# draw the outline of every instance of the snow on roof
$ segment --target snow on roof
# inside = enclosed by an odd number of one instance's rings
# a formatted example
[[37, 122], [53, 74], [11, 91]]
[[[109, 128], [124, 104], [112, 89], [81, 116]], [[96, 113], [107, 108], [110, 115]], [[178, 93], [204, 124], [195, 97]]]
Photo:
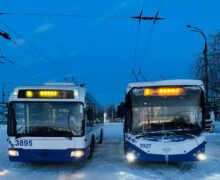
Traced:
[[37, 85], [24, 86], [20, 86], [15, 89], [75, 89], [82, 88], [82, 86], [79, 86], [74, 83], [64, 82], [47, 82], [49, 83], [45, 83], [44, 85], [35, 86]]
[[71, 82], [48, 82], [44, 84], [47, 86], [76, 86], [76, 84]]
[[129, 83], [127, 89], [127, 94], [131, 88], [136, 87], [144, 87], [161, 86], [173, 86], [190, 85], [195, 85], [200, 86], [204, 91], [204, 86], [202, 81], [201, 80], [185, 79], [178, 79], [174, 80], [167, 80], [157, 81], [147, 82], [143, 82]]

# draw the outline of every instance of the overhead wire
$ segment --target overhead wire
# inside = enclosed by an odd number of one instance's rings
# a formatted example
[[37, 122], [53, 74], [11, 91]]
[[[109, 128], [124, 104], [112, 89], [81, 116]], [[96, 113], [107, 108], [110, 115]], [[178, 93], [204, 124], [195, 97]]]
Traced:
[[146, 43], [146, 45], [144, 51], [143, 57], [140, 63], [139, 70], [141, 70], [143, 65], [144, 60], [148, 50], [150, 43], [152, 35], [155, 25], [156, 24], [152, 24], [150, 30]]
[[19, 45], [14, 41], [12, 41], [12, 43], [22, 50], [30, 55], [39, 61], [43, 61], [48, 66], [55, 71], [60, 73], [61, 74], [63, 73], [64, 74], [67, 72], [61, 68], [63, 67], [59, 67], [61, 66], [59, 65], [53, 60], [49, 57], [47, 55], [34, 45], [28, 40], [24, 38], [21, 34], [16, 31], [4, 22], [1, 20], [0, 19], [0, 23], [16, 35], [20, 38], [24, 40], [29, 46], [40, 54], [43, 58], [44, 59], [39, 59], [39, 57], [35, 55], [35, 54]]
[[[146, 44], [144, 51], [143, 57], [140, 63], [139, 70], [141, 73], [142, 71], [143, 64], [146, 56], [146, 55], [148, 52], [148, 51], [150, 44], [154, 28], [155, 28], [156, 21], [153, 21], [152, 25], [151, 26], [149, 34], [147, 39]], [[164, 0], [161, 0], [159, 7], [159, 8], [155, 17], [158, 16], [164, 2]]]
[[0, 59], [2, 59], [8, 62], [8, 63], [15, 64], [15, 62], [13, 62], [13, 61], [9, 59], [4, 56], [1, 56]]
[[135, 68], [135, 64], [137, 53], [139, 39], [140, 31], [140, 22], [138, 22], [138, 27], [136, 37], [135, 45], [133, 58], [132, 69], [133, 71]]
[[[43, 16], [60, 17], [64, 17], [83, 18], [102, 18], [121, 19], [130, 19], [130, 17], [128, 16], [115, 16], [95, 15], [86, 15], [72, 14], [52, 13], [34, 13], [22, 12], [18, 12], [12, 13], [14, 12], [0, 12], [0, 15], [7, 15], [26, 16]], [[140, 63], [139, 67], [139, 71], [140, 73], [143, 66], [144, 61], [148, 52], [153, 32], [155, 27], [155, 23], [153, 23], [150, 30], [149, 35], [147, 39], [146, 44], [144, 51], [143, 57]], [[60, 66], [55, 62], [52, 60], [38, 48], [34, 46], [30, 42], [26, 40], [27, 44], [31, 47], [37, 51], [47, 60], [46, 62], [52, 63], [54, 67], [55, 66], [56, 71], [60, 71], [65, 72], [65, 70], [61, 70], [61, 67], [57, 67]], [[138, 46], [139, 42], [141, 25], [138, 22], [138, 28], [137, 32], [136, 37], [134, 52], [132, 66], [132, 72], [134, 72], [137, 55]], [[219, 20], [220, 20], [220, 17], [169, 17], [165, 19], [171, 20], [190, 19]], [[32, 52], [28, 51], [17, 44], [13, 43], [18, 46], [24, 51], [34, 57], [37, 58]], [[11, 30], [12, 31], [20, 37], [22, 37], [22, 36], [12, 29], [6, 24], [3, 25], [7, 25]], [[143, 11], [147, 0], [143, 0], [143, 5], [141, 11]], [[158, 12], [161, 8], [163, 3], [163, 0], [161, 0], [160, 6]]]
[[37, 75], [26, 68], [20, 65], [8, 58], [4, 55], [1, 49], [0, 50], [0, 62], [3, 62], [1, 63], [6, 64], [5, 61], [8, 62], [9, 65], [13, 65], [14, 66], [18, 69], [24, 73], [28, 75], [30, 75], [34, 77]]
[[[39, 61], [37, 62], [43, 61], [41, 59], [30, 51], [17, 44], [16, 42], [11, 40], [12, 44], [16, 45], [17, 47], [26, 53], [33, 57], [37, 60]], [[28, 74], [31, 73], [33, 77], [36, 77], [36, 73], [33, 73], [26, 68], [17, 64], [16, 65], [16, 66], [28, 72]]]
[[[135, 45], [133, 59], [131, 72], [131, 76], [134, 76], [135, 77], [135, 81], [138, 81], [135, 71], [135, 65], [137, 53], [138, 46], [139, 42], [140, 30], [141, 22], [141, 18], [138, 22], [138, 26], [137, 31]], [[146, 1], [147, 0], [143, 0], [143, 4], [140, 12], [140, 17], [142, 16]]]
[[[98, 15], [89, 15], [71, 14], [53, 13], [37, 13], [19, 12], [15, 13], [11, 12], [0, 12], [0, 15], [5, 15], [14, 16], [12, 15], [19, 16], [41, 16], [58, 17], [65, 17], [82, 18], [100, 18], [117, 19], [130, 19], [130, 16], [116, 16]], [[220, 20], [220, 17], [166, 17], [166, 19], [171, 20], [194, 20]]]
[[74, 14], [70, 14], [54, 13], [28, 13], [24, 12], [26, 13], [20, 12], [16, 13], [8, 12], [1, 12], [0, 15], [8, 15], [25, 16], [41, 16], [58, 17], [65, 17], [82, 18], [100, 18], [117, 19], [127, 19], [131, 18], [127, 16], [116, 16], [100, 15], [84, 15]]

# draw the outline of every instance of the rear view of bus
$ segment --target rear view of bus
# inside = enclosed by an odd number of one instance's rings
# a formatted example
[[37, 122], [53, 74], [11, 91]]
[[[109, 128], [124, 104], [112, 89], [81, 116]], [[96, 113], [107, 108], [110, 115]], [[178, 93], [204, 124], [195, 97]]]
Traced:
[[[97, 141], [101, 142], [103, 137], [103, 128], [102, 111], [96, 106], [96, 102], [91, 97], [87, 98], [86, 88], [83, 86], [74, 85], [73, 83], [55, 83], [51, 84], [47, 84], [44, 86], [32, 86], [16, 88], [10, 98], [9, 103], [8, 129], [9, 143], [9, 147], [8, 152], [10, 161], [29, 162], [66, 162], [83, 161], [92, 155], [95, 145]], [[94, 110], [98, 113], [93, 113]]]
[[164, 80], [166, 81], [161, 81], [141, 83], [132, 83], [128, 85], [126, 96], [126, 113], [124, 131], [124, 135], [125, 141], [124, 145], [125, 153], [128, 161], [132, 162], [136, 160], [145, 161], [172, 162], [206, 160], [205, 151], [205, 146], [206, 142], [203, 134], [204, 124], [204, 87], [202, 82], [198, 80]]

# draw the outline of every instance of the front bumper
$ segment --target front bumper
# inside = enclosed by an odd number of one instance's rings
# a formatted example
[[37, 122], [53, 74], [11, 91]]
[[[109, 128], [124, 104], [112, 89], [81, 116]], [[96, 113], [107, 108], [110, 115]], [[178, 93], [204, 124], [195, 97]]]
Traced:
[[126, 144], [127, 148], [126, 153], [132, 152], [135, 156], [137, 161], [142, 161], [159, 162], [181, 162], [194, 161], [198, 161], [197, 155], [199, 154], [197, 153], [205, 153], [205, 146], [206, 142], [204, 142], [198, 146], [187, 153], [183, 154], [157, 154], [147, 153], [140, 149], [136, 146], [131, 143], [127, 142]]
[[[9, 156], [9, 160], [11, 161], [22, 162], [49, 162], [47, 163], [54, 162], [76, 162], [85, 161], [87, 158], [88, 154], [86, 150], [87, 149], [74, 149], [56, 150], [38, 150], [28, 149], [12, 148], [7, 149], [10, 150], [16, 150], [19, 154], [19, 156]], [[72, 151], [74, 151], [75, 150], [81, 150], [85, 152], [85, 155], [81, 157], [72, 157], [70, 156]]]

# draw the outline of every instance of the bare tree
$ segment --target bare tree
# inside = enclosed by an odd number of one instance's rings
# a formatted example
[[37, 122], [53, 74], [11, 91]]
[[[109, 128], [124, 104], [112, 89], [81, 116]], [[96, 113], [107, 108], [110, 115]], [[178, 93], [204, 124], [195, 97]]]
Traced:
[[[209, 38], [208, 57], [208, 91], [209, 99], [210, 103], [214, 103], [215, 99], [219, 97], [220, 97], [219, 91], [220, 89], [220, 31], [217, 31], [216, 34], [212, 35], [211, 34]], [[193, 73], [195, 77], [195, 78], [200, 79], [204, 82], [205, 78], [205, 72], [204, 59], [202, 54], [198, 54], [197, 58], [193, 66]]]

